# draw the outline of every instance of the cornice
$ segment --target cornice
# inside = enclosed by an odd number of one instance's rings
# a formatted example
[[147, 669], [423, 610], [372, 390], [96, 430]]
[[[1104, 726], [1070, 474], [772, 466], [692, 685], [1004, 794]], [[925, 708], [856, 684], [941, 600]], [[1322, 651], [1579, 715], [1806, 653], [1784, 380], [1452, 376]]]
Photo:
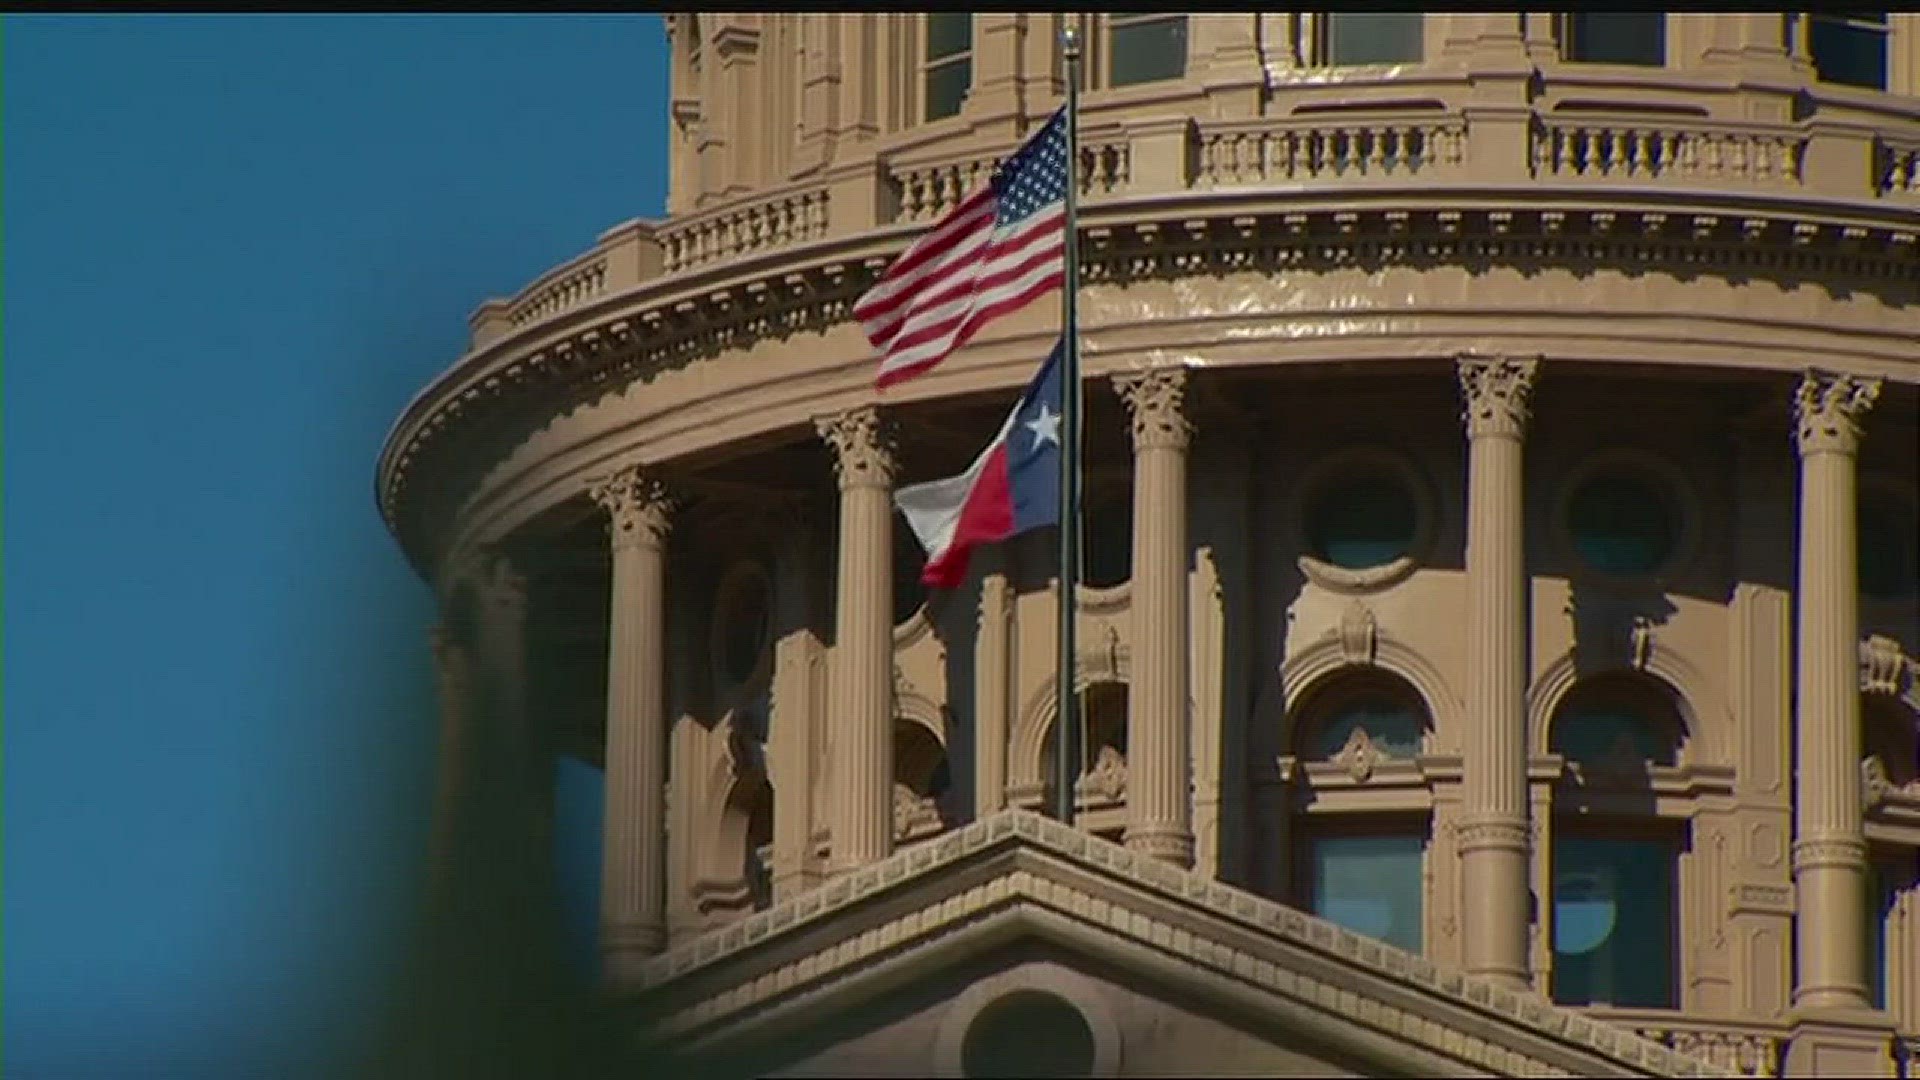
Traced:
[[[685, 943], [641, 966], [631, 1001], [644, 1004], [653, 1038], [700, 1041], [740, 1021], [753, 1022], [882, 965], [912, 963], [907, 954], [949, 941], [1010, 912], [1026, 913], [1029, 933], [1050, 922], [1116, 959], [1160, 963], [1168, 953], [1180, 962], [1178, 977], [1212, 979], [1352, 1022], [1388, 1038], [1495, 1075], [1553, 1075], [1603, 1062], [1637, 1075], [1723, 1076], [1711, 1066], [1527, 993], [1502, 989], [1305, 914], [1024, 811], [1010, 809], [905, 850], [845, 877]], [[1447, 1014], [1483, 1017], [1511, 1034], [1502, 1039], [1445, 1030]]]
[[[1199, 192], [1105, 202], [1089, 210], [1084, 219], [1084, 281], [1111, 284], [1257, 269], [1288, 270], [1395, 265], [1519, 264], [1660, 269], [1691, 275], [1718, 273], [1831, 282], [1835, 287], [1910, 294], [1920, 286], [1920, 226], [1894, 206], [1769, 198], [1736, 193], [1528, 188], [1446, 192], [1378, 187], [1341, 192], [1315, 187]], [[689, 274], [668, 276], [522, 329], [469, 354], [418, 395], [390, 433], [379, 463], [377, 497], [382, 515], [419, 566], [429, 565], [434, 517], [452, 514], [490, 460], [488, 450], [509, 447], [555, 419], [637, 379], [744, 347], [757, 340], [830, 327], [850, 318], [850, 307], [917, 227], [894, 226], [845, 239], [798, 245]], [[423, 470], [433, 474], [434, 507], [408, 497], [410, 481]]]

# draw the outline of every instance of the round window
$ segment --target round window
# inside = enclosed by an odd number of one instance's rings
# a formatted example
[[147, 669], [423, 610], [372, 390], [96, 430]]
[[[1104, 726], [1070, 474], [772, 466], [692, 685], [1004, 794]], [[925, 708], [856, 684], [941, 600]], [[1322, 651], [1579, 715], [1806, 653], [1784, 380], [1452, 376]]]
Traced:
[[1319, 560], [1343, 569], [1360, 570], [1386, 565], [1409, 554], [1416, 538], [1418, 514], [1413, 495], [1402, 475], [1385, 464], [1369, 463], [1343, 469], [1319, 485], [1307, 504], [1307, 541], [1312, 554]]
[[1671, 556], [1676, 545], [1678, 529], [1671, 501], [1664, 490], [1635, 469], [1609, 468], [1596, 472], [1580, 483], [1569, 502], [1567, 523], [1576, 554], [1589, 568], [1608, 573], [1644, 573], [1662, 566]]
[[1075, 1006], [1055, 994], [1034, 990], [1018, 990], [1000, 998], [983, 1009], [966, 1030], [962, 1047], [962, 1069], [968, 1078], [1005, 1077], [1086, 1077], [1092, 1074], [1095, 1055], [1094, 1035], [1084, 1015]]
[[1862, 498], [1858, 508], [1858, 562], [1859, 588], [1863, 595], [1874, 600], [1899, 600], [1915, 596], [1920, 590], [1920, 536], [1909, 507], [1899, 501]]

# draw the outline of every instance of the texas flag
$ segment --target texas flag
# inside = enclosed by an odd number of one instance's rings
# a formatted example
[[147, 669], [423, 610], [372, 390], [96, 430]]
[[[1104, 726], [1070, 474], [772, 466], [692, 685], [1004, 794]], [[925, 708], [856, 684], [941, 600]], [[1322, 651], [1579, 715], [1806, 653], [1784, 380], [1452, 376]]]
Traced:
[[983, 543], [998, 542], [1029, 530], [1059, 523], [1063, 344], [1057, 344], [988, 446], [961, 475], [900, 488], [894, 500], [928, 556], [920, 579], [930, 588], [955, 588], [965, 577], [972, 548]]

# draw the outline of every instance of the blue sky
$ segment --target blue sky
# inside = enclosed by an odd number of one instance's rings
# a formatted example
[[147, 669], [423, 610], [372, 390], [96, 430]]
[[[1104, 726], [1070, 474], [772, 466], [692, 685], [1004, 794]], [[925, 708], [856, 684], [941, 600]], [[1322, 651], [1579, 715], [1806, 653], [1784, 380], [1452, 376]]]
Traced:
[[[591, 244], [600, 229], [664, 205], [665, 34], [656, 16], [98, 17], [8, 17], [4, 24], [4, 236], [4, 1065], [16, 1076], [213, 1076], [334, 1071], [321, 1047], [349, 1046], [380, 1008], [424, 844], [433, 741], [428, 592], [406, 567], [372, 508], [372, 469], [382, 436], [409, 396], [462, 350], [467, 312]], [[562, 811], [585, 836], [596, 808], [575, 788]]]

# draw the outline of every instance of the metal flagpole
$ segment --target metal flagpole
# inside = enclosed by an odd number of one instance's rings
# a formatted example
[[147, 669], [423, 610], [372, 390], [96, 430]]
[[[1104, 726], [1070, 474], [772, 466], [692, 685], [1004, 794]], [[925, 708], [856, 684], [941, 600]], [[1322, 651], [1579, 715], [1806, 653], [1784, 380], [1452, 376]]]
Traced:
[[1078, 33], [1070, 25], [1060, 36], [1066, 80], [1065, 133], [1067, 152], [1064, 204], [1064, 271], [1062, 293], [1062, 428], [1059, 586], [1060, 590], [1054, 761], [1054, 817], [1070, 825], [1074, 818], [1076, 782], [1080, 772], [1080, 710], [1076, 692], [1076, 624], [1080, 529], [1081, 384], [1077, 329], [1077, 296], [1079, 261], [1077, 222], [1078, 183], [1077, 128], [1081, 54]]

